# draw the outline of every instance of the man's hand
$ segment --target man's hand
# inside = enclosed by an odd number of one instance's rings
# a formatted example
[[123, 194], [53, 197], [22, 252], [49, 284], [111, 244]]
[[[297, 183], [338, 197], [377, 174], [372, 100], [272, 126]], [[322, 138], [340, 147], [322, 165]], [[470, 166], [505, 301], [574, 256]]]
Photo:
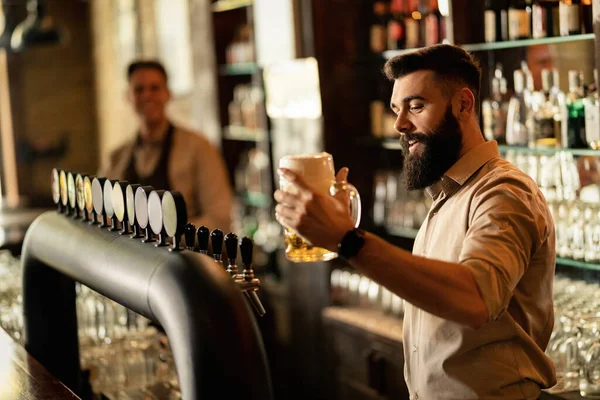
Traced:
[[[338, 244], [346, 233], [354, 228], [354, 223], [350, 211], [348, 194], [342, 191], [333, 197], [328, 193], [317, 193], [303, 177], [288, 169], [279, 169], [279, 173], [297, 189], [294, 194], [277, 190], [274, 197], [279, 204], [275, 207], [276, 218], [282, 225], [295, 231], [315, 246], [325, 248], [336, 253]], [[341, 168], [336, 177], [336, 181], [346, 181], [348, 173], [348, 168]]]

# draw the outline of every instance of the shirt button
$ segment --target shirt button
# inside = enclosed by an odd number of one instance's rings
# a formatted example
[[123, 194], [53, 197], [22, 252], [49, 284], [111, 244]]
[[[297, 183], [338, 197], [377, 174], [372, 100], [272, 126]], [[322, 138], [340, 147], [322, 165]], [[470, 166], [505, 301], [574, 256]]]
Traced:
[[413, 352], [417, 352], [418, 349], [416, 345], [413, 345]]
[[417, 400], [419, 399], [419, 396], [417, 392], [415, 392], [414, 399]]

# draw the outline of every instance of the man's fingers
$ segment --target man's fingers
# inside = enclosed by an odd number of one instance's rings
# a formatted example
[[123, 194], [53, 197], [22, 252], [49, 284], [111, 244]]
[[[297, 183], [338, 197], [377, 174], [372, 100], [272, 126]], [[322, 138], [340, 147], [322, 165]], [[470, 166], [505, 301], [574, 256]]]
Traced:
[[275, 200], [280, 203], [288, 205], [293, 206], [297, 205], [301, 200], [299, 195], [298, 194], [294, 194], [280, 190], [277, 190], [274, 195]]
[[283, 168], [279, 168], [278, 171], [280, 175], [291, 183], [295, 184], [299, 189], [311, 191], [311, 188], [303, 177], [295, 172], [289, 169]]
[[347, 167], [342, 167], [338, 172], [336, 176], [336, 181], [338, 182], [343, 181], [347, 181], [349, 170]]

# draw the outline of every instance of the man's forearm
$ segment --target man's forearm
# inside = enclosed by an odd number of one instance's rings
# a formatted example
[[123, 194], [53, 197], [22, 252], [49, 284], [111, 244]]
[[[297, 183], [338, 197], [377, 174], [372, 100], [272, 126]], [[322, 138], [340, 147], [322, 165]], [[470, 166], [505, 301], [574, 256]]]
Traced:
[[350, 259], [351, 264], [361, 272], [412, 304], [436, 316], [476, 328], [484, 324], [488, 317], [488, 312], [471, 273], [467, 268], [460, 264], [414, 256], [410, 253], [388, 243], [375, 235], [366, 234], [364, 246], [356, 256]]

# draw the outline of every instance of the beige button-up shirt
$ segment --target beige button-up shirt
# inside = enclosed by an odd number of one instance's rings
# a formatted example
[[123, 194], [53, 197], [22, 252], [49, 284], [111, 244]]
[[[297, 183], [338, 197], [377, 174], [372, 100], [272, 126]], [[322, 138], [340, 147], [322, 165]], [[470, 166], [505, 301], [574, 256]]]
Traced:
[[472, 149], [447, 171], [442, 180], [427, 190], [434, 200], [430, 211], [416, 238], [413, 254], [461, 264], [470, 269], [489, 312], [488, 323], [476, 330], [461, 324], [442, 319], [411, 305], [406, 306], [404, 326], [405, 377], [412, 399], [537, 399], [541, 389], [555, 385], [555, 374], [552, 361], [544, 354], [554, 324], [552, 290], [555, 267], [555, 234], [553, 221], [546, 202], [536, 183], [516, 167], [500, 158], [496, 142], [487, 142]]
[[[183, 195], [186, 202], [188, 220], [197, 226], [206, 225], [210, 230], [218, 228], [228, 233], [231, 228], [232, 200], [232, 191], [224, 161], [219, 151], [206, 139], [200, 135], [179, 127], [175, 127], [172, 143], [167, 174], [172, 190], [178, 191]], [[155, 169], [161, 157], [162, 149], [162, 143], [136, 146], [136, 139], [132, 138], [111, 153], [107, 163], [99, 170], [99, 175], [112, 179], [124, 179], [129, 164], [133, 157], [136, 172], [140, 176], [145, 177], [150, 175]]]

